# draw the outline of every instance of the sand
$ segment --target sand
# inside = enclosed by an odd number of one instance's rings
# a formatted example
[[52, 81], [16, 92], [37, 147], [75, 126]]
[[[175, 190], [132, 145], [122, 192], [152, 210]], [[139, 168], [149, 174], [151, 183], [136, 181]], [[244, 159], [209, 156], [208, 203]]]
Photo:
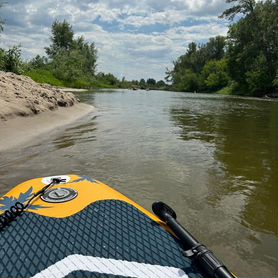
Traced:
[[48, 132], [60, 129], [64, 126], [69, 124], [90, 113], [94, 110], [93, 106], [79, 103], [78, 99], [71, 92], [66, 92], [46, 84], [38, 84], [28, 77], [0, 71], [0, 152], [16, 147], [29, 145], [30, 141]]
[[94, 107], [89, 105], [80, 103], [68, 108], [60, 108], [54, 111], [44, 112], [38, 115], [29, 117], [18, 117], [11, 119], [7, 121], [0, 121], [0, 152], [8, 150], [12, 148], [30, 145], [33, 140], [51, 131], [62, 129], [64, 126], [68, 125], [94, 111]]
[[66, 92], [88, 92], [88, 89], [84, 89], [74, 88], [59, 88], [61, 91]]
[[47, 84], [38, 84], [28, 77], [19, 75], [12, 73], [0, 71], [0, 120], [7, 120], [19, 116], [23, 116], [23, 117], [41, 113], [46, 111], [58, 109], [58, 107], [68, 107], [78, 103], [78, 99], [72, 93], [63, 91]]

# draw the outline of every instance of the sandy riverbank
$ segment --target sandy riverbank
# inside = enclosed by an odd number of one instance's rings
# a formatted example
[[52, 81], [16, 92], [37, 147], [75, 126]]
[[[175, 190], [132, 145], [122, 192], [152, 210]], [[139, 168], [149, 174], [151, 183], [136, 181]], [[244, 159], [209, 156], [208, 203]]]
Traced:
[[88, 92], [88, 89], [84, 89], [72, 88], [59, 88], [61, 91], [66, 92]]
[[44, 112], [38, 115], [29, 117], [18, 117], [11, 119], [7, 121], [0, 121], [0, 152], [6, 150], [23, 145], [27, 145], [30, 141], [51, 131], [57, 130], [62, 127], [71, 123], [81, 118], [94, 111], [94, 107], [89, 105], [80, 103], [68, 108], [60, 108], [54, 111]]
[[46, 84], [38, 84], [28, 77], [0, 71], [0, 152], [21, 145], [27, 145], [33, 138], [41, 136], [46, 133], [60, 128], [73, 122], [93, 111], [95, 107], [85, 104], [80, 104], [77, 98], [70, 92], [61, 90]]
[[24, 117], [41, 113], [46, 111], [59, 109], [57, 107], [68, 107], [78, 103], [78, 99], [71, 92], [66, 92], [46, 84], [38, 84], [28, 77], [19, 75], [12, 73], [0, 71], [0, 120], [7, 120], [19, 116]]

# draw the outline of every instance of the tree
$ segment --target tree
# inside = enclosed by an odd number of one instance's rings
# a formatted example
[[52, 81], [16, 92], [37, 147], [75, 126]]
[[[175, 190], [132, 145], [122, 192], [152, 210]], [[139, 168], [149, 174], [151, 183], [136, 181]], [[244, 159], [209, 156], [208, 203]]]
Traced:
[[274, 80], [273, 81], [273, 86], [277, 88], [278, 88], [278, 69], [276, 75], [276, 76]]
[[44, 67], [48, 62], [47, 58], [44, 56], [37, 55], [32, 59], [30, 60], [29, 65], [31, 68], [36, 69]]
[[145, 79], [140, 79], [139, 84], [140, 88], [143, 89], [146, 87], [146, 83]]
[[230, 78], [228, 74], [228, 71], [227, 60], [223, 59], [221, 60], [212, 60], [207, 63], [204, 67], [202, 71], [202, 77], [204, 80], [205, 85], [208, 90], [218, 90], [228, 85]]
[[0, 56], [3, 55], [3, 63], [2, 67], [4, 71], [13, 72], [17, 74], [21, 74], [23, 70], [23, 63], [21, 59], [21, 50], [19, 46], [14, 46], [6, 51], [2, 52], [2, 53]]
[[94, 75], [95, 74], [97, 55], [97, 51], [94, 43], [88, 44], [90, 43], [85, 42], [85, 40], [83, 36], [79, 36], [76, 40], [73, 40], [72, 45], [72, 49], [75, 49], [79, 51], [83, 54], [86, 59], [86, 61], [84, 65], [90, 74]]
[[54, 73], [55, 77], [61, 80], [68, 82], [73, 82], [79, 79], [84, 77], [87, 73], [84, 69], [84, 66], [86, 62], [86, 58], [78, 51], [77, 50], [67, 51], [68, 50], [61, 51], [60, 49], [59, 54], [56, 54], [55, 59], [54, 59], [52, 64], [54, 69]]
[[70, 24], [64, 20], [63, 22], [59, 22], [57, 19], [52, 25], [52, 35], [50, 39], [52, 43], [50, 47], [46, 47], [46, 52], [49, 57], [52, 58], [60, 52], [58, 51], [68, 50], [72, 47], [73, 43], [73, 39], [74, 33]]
[[[88, 83], [87, 80], [94, 76], [96, 67], [97, 53], [94, 43], [85, 42], [85, 38], [81, 36], [74, 40], [74, 33], [70, 24], [66, 21], [60, 22], [56, 20], [52, 25], [51, 45], [45, 49], [47, 54], [50, 59], [53, 70], [55, 77], [63, 81], [70, 82], [76, 82], [79, 78]], [[37, 64], [43, 61], [32, 61]]]
[[155, 86], [156, 84], [156, 80], [152, 78], [151, 78], [147, 79], [147, 80], [146, 84], [150, 86]]
[[236, 15], [240, 13], [245, 15], [248, 14], [253, 13], [256, 4], [255, 0], [226, 0], [226, 3], [236, 3], [233, 7], [229, 8], [223, 12], [220, 16], [220, 18], [226, 18], [230, 20], [233, 20]]
[[219, 60], [223, 58], [225, 54], [226, 41], [226, 37], [221, 36], [217, 36], [214, 38], [210, 38], [208, 42], [204, 47], [204, 48], [206, 52], [206, 60]]
[[278, 66], [278, 4], [268, 0], [256, 4], [251, 14], [247, 15], [231, 26], [228, 33], [228, 51], [227, 55], [229, 72], [230, 76], [237, 82], [238, 88], [242, 94], [261, 96], [273, 89], [273, 80], [275, 79]]
[[166, 86], [165, 82], [163, 80], [159, 80], [156, 84], [157, 87], [162, 89], [163, 88]]
[[4, 49], [0, 48], [0, 70], [5, 70], [5, 64], [4, 60], [5, 56], [5, 52]]
[[201, 73], [205, 65], [208, 61], [215, 60], [219, 60], [223, 58], [225, 54], [226, 42], [226, 37], [218, 36], [214, 38], [210, 38], [206, 44], [198, 45], [193, 42], [189, 44], [186, 53], [178, 58], [174, 63], [174, 67], [172, 71], [167, 70], [166, 75], [167, 73], [166, 80], [171, 80], [173, 85], [176, 90], [181, 91], [198, 91], [207, 90], [206, 86], [202, 79]]

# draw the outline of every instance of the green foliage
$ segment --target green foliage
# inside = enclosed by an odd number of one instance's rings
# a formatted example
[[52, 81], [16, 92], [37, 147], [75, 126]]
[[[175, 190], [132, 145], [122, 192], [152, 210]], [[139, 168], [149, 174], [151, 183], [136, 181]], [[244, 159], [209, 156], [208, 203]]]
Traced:
[[66, 82], [74, 82], [84, 75], [85, 74], [84, 67], [85, 62], [85, 58], [79, 51], [75, 50], [68, 51], [66, 50], [60, 50], [58, 54], [56, 54], [54, 59], [53, 60], [52, 64], [54, 76], [57, 78]]
[[146, 85], [147, 84], [149, 86], [155, 86], [156, 84], [156, 80], [152, 78], [151, 78], [147, 79]]
[[231, 84], [227, 85], [229, 86], [224, 87], [221, 89], [215, 92], [218, 94], [225, 95], [231, 95], [233, 93], [234, 89], [234, 85], [231, 81]]
[[236, 23], [231, 26], [228, 36], [228, 51], [227, 55], [229, 72], [232, 79], [238, 83], [241, 94], [248, 95], [254, 95], [258, 96], [263, 95], [268, 92], [272, 91], [275, 78], [278, 67], [278, 2], [274, 3], [269, 0], [264, 2], [260, 2], [256, 4], [252, 11]]
[[4, 70], [4, 61], [5, 53], [4, 49], [0, 48], [0, 70]]
[[278, 82], [277, 78], [278, 66], [278, 1], [267, 0], [260, 2], [253, 0], [226, 0], [227, 3], [234, 3], [235, 5], [223, 12], [222, 17], [232, 20], [237, 14], [244, 15], [237, 22], [230, 25], [227, 38], [221, 37], [211, 38], [205, 45], [198, 45], [193, 42], [189, 45], [186, 53], [178, 58], [174, 63], [174, 67], [172, 71], [166, 70], [166, 79], [172, 81], [174, 89], [181, 91], [216, 91], [229, 85], [229, 92], [232, 88], [234, 94], [250, 95], [255, 96], [262, 96], [273, 91]]
[[156, 86], [160, 89], [165, 89], [166, 85], [166, 84], [163, 80], [159, 80], [156, 84]]
[[234, 20], [233, 19], [236, 15], [240, 13], [243, 14], [248, 14], [253, 12], [254, 8], [256, 3], [255, 0], [226, 0], [226, 3], [234, 3], [236, 4], [232, 7], [224, 11], [220, 17], [222, 18], [226, 18], [230, 20]]
[[13, 72], [17, 74], [21, 74], [23, 71], [23, 63], [21, 57], [21, 50], [19, 46], [15, 46], [7, 50], [0, 49], [0, 66], [1, 70], [9, 72]]
[[146, 89], [147, 85], [146, 87], [146, 83], [145, 79], [140, 79], [139, 84], [140, 88], [142, 89]]
[[177, 83], [175, 88], [179, 91], [190, 92], [194, 92], [199, 90], [200, 86], [200, 79], [199, 74], [196, 73], [191, 70], [187, 69], [186, 69], [183, 71], [179, 72], [179, 74], [176, 81]]
[[34, 69], [24, 72], [24, 75], [31, 77], [33, 80], [39, 83], [46, 83], [55, 86], [61, 87], [65, 87], [66, 85], [60, 80], [56, 78], [53, 74], [51, 70], [47, 69]]
[[[208, 77], [206, 72], [210, 69], [206, 69], [203, 78], [202, 73], [203, 69], [207, 62], [214, 60], [218, 60], [223, 58], [225, 53], [225, 37], [218, 36], [210, 39], [207, 44], [197, 46], [197, 44], [193, 42], [189, 44], [188, 48], [185, 54], [179, 57], [174, 63], [174, 67], [173, 71], [166, 72], [167, 76], [166, 79], [171, 80], [173, 84], [175, 90], [188, 92], [193, 91], [201, 91], [209, 89], [213, 86], [206, 87], [203, 79]], [[210, 79], [214, 78], [211, 74]]]
[[262, 53], [260, 56], [256, 57], [256, 58], [252, 64], [252, 68], [245, 73], [245, 80], [248, 86], [248, 93], [250, 93], [250, 95], [256, 95], [260, 96], [260, 94], [265, 94], [268, 90], [269, 85], [273, 85], [270, 82], [269, 77], [266, 58]]
[[274, 80], [273, 81], [273, 86], [278, 88], [278, 69], [276, 75], [276, 76]]
[[94, 43], [88, 44], [90, 43], [86, 43], [84, 37], [82, 36], [80, 37], [79, 37], [75, 40], [73, 40], [72, 49], [70, 50], [75, 50], [79, 52], [84, 58], [84, 70], [93, 75], [95, 74], [96, 65], [97, 55], [97, 51]]
[[119, 80], [112, 74], [110, 73], [106, 74], [102, 72], [101, 72], [96, 75], [98, 76], [96, 76], [99, 83], [106, 84], [110, 86], [115, 87], [118, 83], [119, 85]]
[[37, 55], [37, 56], [30, 60], [30, 62], [28, 64], [29, 67], [33, 69], [35, 69], [42, 68], [46, 66], [48, 62], [47, 58], [44, 56]]
[[[65, 21], [62, 22], [56, 21], [52, 25], [52, 33], [51, 40], [52, 44], [45, 49], [50, 61], [51, 68], [54, 76], [65, 84], [75, 87], [89, 87], [94, 76], [96, 67], [97, 53], [94, 43], [88, 44], [82, 36], [74, 40], [74, 33], [71, 25]], [[46, 62], [47, 62], [40, 57], [31, 63], [43, 67]]]
[[228, 74], [228, 71], [227, 60], [223, 59], [219, 60], [212, 60], [207, 63], [204, 67], [202, 71], [202, 77], [206, 86], [207, 90], [213, 91], [218, 90], [228, 85], [230, 78]]
[[72, 48], [74, 32], [73, 33], [72, 27], [69, 23], [64, 20], [63, 22], [59, 22], [57, 19], [52, 25], [52, 31], [51, 29], [52, 34], [51, 39], [50, 37], [52, 43], [50, 46], [45, 48], [46, 52], [49, 57], [53, 58], [62, 50], [69, 50]]

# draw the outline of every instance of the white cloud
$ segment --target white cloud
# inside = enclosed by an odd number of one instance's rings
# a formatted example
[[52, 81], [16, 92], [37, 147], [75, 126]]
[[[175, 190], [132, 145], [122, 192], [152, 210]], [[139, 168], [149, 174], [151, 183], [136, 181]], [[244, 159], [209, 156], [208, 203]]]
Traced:
[[188, 43], [192, 41], [202, 42], [215, 35], [225, 35], [228, 27], [216, 17], [226, 8], [223, 0], [213, 0], [209, 2], [202, 0], [145, 0], [139, 1], [117, 0], [105, 0], [99, 1], [85, 0], [81, 1], [75, 0], [62, 0], [58, 1], [50, 0], [41, 1], [29, 0], [13, 0], [1, 8], [1, 17], [6, 20], [5, 29], [0, 38], [0, 46], [5, 47], [21, 43], [23, 52], [25, 58], [29, 58], [37, 54], [44, 54], [44, 47], [49, 45], [50, 30], [51, 24], [55, 19], [61, 20], [65, 19], [72, 24], [76, 35], [83, 35], [88, 41], [95, 42], [99, 53], [98, 70], [107, 72], [111, 72], [119, 77], [125, 76], [129, 79], [135, 79], [151, 77], [158, 79], [164, 79], [165, 68], [171, 66], [172, 61], [185, 52]]

